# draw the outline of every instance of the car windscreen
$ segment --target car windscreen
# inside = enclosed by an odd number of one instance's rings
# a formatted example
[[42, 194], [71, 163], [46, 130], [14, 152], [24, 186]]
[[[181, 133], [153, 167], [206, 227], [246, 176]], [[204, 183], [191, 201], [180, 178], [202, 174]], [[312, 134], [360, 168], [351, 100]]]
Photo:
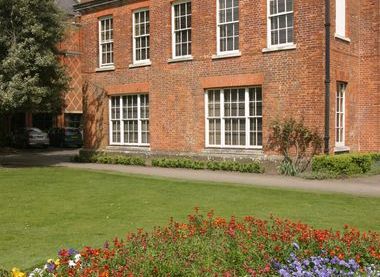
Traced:
[[66, 129], [65, 131], [65, 135], [70, 136], [76, 135], [80, 135], [80, 133], [79, 129]]

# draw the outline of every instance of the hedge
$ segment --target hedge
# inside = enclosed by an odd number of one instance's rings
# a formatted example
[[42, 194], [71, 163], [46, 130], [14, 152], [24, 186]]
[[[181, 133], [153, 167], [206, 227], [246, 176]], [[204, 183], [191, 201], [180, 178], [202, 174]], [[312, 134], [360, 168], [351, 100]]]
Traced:
[[162, 158], [158, 159], [152, 159], [152, 166], [156, 167], [175, 168], [185, 168], [199, 170], [203, 169], [207, 169], [215, 171], [217, 170], [230, 171], [242, 172], [251, 173], [263, 173], [264, 169], [262, 165], [258, 162], [243, 163], [230, 161], [210, 161], [206, 162], [183, 158], [177, 159], [173, 159]]
[[325, 155], [315, 156], [312, 161], [312, 171], [316, 173], [328, 173], [332, 175], [341, 176], [351, 176], [366, 173], [370, 171], [373, 164], [379, 157], [379, 154], [343, 154], [341, 155], [333, 155], [329, 156]]
[[75, 162], [87, 162], [91, 163], [110, 164], [131, 165], [141, 166], [145, 166], [146, 162], [144, 158], [139, 157], [135, 157], [123, 155], [106, 154], [102, 154], [98, 153], [97, 154], [89, 155], [79, 155], [74, 157], [73, 160]]
[[[244, 163], [229, 161], [202, 161], [186, 158], [180, 158], [176, 159], [170, 158], [157, 158], [152, 160], [152, 167], [173, 168], [182, 168], [198, 170], [202, 170], [207, 169], [215, 171], [218, 170], [251, 173], [263, 173], [264, 169], [260, 162], [255, 161], [248, 163]], [[131, 165], [144, 166], [148, 163], [143, 157], [133, 157], [124, 155], [120, 155], [101, 153], [82, 154], [75, 156], [72, 160], [73, 162], [90, 163], [112, 164]]]

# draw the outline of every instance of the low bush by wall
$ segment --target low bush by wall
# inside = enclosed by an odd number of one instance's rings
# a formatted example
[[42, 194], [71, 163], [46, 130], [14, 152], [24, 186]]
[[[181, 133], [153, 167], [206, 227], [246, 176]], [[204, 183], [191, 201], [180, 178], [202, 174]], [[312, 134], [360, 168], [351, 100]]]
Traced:
[[127, 155], [106, 153], [88, 152], [81, 152], [80, 155], [75, 156], [72, 160], [73, 162], [90, 163], [112, 164], [131, 165], [143, 166], [151, 164], [153, 167], [174, 168], [182, 168], [198, 170], [202, 170], [207, 169], [215, 171], [218, 170], [251, 173], [264, 173], [264, 166], [259, 162], [255, 161], [249, 162], [223, 161], [205, 161], [187, 158], [155, 158], [151, 160], [138, 156], [131, 156]]
[[144, 158], [124, 155], [109, 154], [101, 153], [88, 153], [84, 155], [82, 154], [81, 154], [74, 157], [73, 160], [75, 162], [91, 163], [110, 164], [131, 165], [141, 166], [145, 166], [146, 162]]
[[312, 161], [312, 171], [315, 173], [325, 173], [330, 174], [337, 177], [342, 176], [350, 176], [364, 174], [370, 171], [373, 163], [379, 159], [380, 155], [379, 153], [373, 153], [369, 154], [353, 154], [333, 155], [329, 156], [325, 155], [315, 156]]
[[152, 166], [156, 167], [177, 168], [186, 168], [198, 170], [205, 169], [213, 170], [214, 171], [218, 170], [229, 171], [241, 172], [252, 173], [264, 173], [264, 168], [259, 162], [243, 163], [231, 161], [200, 161], [188, 159], [174, 159], [161, 158], [157, 159], [152, 159]]

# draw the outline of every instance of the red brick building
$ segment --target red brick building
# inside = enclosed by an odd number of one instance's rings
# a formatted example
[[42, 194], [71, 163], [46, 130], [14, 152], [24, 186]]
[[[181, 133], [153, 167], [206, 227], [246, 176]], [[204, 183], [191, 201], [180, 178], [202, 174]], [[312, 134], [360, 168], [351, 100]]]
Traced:
[[[178, 1], [164, 0], [94, 0], [82, 2], [74, 8], [81, 16], [81, 73], [84, 97], [85, 147], [89, 149], [106, 149], [112, 151], [140, 151], [156, 154], [193, 154], [207, 156], [229, 155], [238, 156], [264, 154], [271, 123], [274, 119], [288, 116], [303, 117], [307, 125], [318, 129], [323, 136], [325, 123], [325, 83], [328, 79], [325, 74], [326, 41], [325, 30], [326, 10], [325, 1], [309, 0], [182, 0]], [[331, 0], [330, 72], [329, 152], [380, 151], [380, 5], [378, 0]]]

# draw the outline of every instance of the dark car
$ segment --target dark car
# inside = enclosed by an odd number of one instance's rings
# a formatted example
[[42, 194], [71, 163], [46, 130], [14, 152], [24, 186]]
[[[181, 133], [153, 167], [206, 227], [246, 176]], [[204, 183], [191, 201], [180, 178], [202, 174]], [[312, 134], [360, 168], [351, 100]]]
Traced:
[[67, 127], [65, 128], [56, 128], [52, 129], [49, 133], [50, 143], [50, 145], [60, 147], [82, 147], [83, 143], [83, 140], [82, 135], [80, 129], [76, 128]]
[[12, 141], [15, 147], [20, 147], [24, 148], [29, 147], [48, 147], [49, 145], [49, 139], [48, 134], [44, 132], [37, 128], [22, 128], [22, 129], [15, 130], [17, 131], [13, 134]]

